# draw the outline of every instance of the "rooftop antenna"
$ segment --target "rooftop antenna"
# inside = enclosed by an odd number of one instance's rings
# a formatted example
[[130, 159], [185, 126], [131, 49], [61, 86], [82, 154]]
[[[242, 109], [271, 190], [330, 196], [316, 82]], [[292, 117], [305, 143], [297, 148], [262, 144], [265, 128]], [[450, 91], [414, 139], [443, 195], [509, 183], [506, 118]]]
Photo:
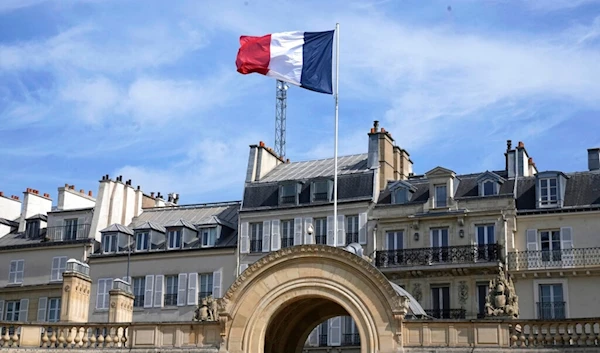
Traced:
[[287, 96], [287, 91], [289, 87], [285, 82], [278, 80], [276, 82], [276, 106], [275, 129], [275, 151], [281, 158], [285, 158], [286, 150], [286, 118]]

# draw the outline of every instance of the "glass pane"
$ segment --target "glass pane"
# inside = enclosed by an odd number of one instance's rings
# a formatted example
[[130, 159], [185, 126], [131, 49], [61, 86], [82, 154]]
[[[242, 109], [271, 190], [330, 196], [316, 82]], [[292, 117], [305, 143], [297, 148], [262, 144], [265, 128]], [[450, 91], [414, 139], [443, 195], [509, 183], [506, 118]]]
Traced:
[[562, 284], [554, 284], [553, 286], [552, 284], [552, 289], [554, 297], [553, 300], [555, 302], [562, 302], [564, 301], [563, 296]]
[[494, 228], [496, 228], [492, 225], [491, 225], [487, 227], [487, 242], [488, 244], [492, 244], [495, 243], [495, 233]]
[[550, 302], [552, 301], [551, 286], [549, 285], [540, 285], [540, 301], [543, 302]]
[[484, 183], [484, 195], [493, 195], [494, 193], [494, 183], [490, 181]]
[[555, 187], [557, 184], [557, 180], [555, 179], [550, 179], [550, 185], [551, 187]]
[[486, 244], [485, 235], [485, 227], [481, 226], [477, 227], [477, 243], [481, 245]]

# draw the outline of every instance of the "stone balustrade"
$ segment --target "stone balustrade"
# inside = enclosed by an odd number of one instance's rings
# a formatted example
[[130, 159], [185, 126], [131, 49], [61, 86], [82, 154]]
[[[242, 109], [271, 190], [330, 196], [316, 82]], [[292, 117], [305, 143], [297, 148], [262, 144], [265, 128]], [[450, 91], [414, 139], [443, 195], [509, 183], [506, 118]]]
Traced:
[[527, 320], [529, 321], [516, 320], [510, 324], [510, 337], [511, 347], [527, 348], [542, 347], [556, 347], [575, 346], [579, 347], [592, 346], [600, 347], [600, 318], [593, 319], [572, 319], [545, 321], [543, 320]]

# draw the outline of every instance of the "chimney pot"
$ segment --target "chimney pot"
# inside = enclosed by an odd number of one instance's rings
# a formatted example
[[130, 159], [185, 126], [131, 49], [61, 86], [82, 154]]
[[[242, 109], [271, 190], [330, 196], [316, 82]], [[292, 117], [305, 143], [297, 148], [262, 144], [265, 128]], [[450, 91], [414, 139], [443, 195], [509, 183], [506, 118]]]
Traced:
[[92, 197], [93, 195], [92, 191], [90, 191], [92, 190], [88, 191], [88, 196]]
[[151, 192], [150, 195], [153, 199], [155, 194], [154, 192]]
[[383, 128], [381, 128], [381, 132], [384, 133], [387, 131]]
[[65, 188], [68, 188], [69, 186], [69, 184], [65, 183]]
[[265, 143], [262, 141], [260, 141], [259, 144], [260, 147], [265, 147]]
[[80, 189], [79, 192], [83, 194], [85, 193], [85, 190], [84, 189]]
[[378, 120], [374, 120], [374, 126], [373, 124], [374, 132], [378, 132], [379, 130], [379, 122]]
[[509, 151], [511, 149], [512, 145], [512, 140], [508, 139], [510, 140], [507, 140], [507, 151]]
[[521, 141], [518, 142], [518, 147], [520, 148], [524, 148], [524, 143]]
[[3, 197], [4, 196], [4, 192], [0, 191], [0, 197]]
[[137, 190], [140, 190], [141, 189], [139, 184], [138, 186], [137, 184]]

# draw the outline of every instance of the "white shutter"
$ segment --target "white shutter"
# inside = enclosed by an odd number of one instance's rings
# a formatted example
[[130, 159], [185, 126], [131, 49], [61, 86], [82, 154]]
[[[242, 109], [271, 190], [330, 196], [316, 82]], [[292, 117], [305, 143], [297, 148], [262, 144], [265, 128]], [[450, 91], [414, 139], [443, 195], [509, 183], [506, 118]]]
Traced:
[[527, 252], [528, 250], [527, 256], [528, 268], [539, 268], [541, 265], [541, 254], [538, 250], [537, 229], [526, 229]]
[[338, 225], [337, 242], [337, 246], [342, 246], [346, 245], [345, 242], [345, 216], [343, 215], [339, 215], [338, 213]]
[[340, 346], [341, 344], [341, 317], [336, 317], [329, 319], [329, 333], [328, 338], [329, 342], [328, 342], [330, 346]]
[[97, 292], [96, 305], [96, 309], [104, 309], [103, 304], [104, 306], [104, 295], [106, 284], [106, 280], [104, 279], [99, 279], [97, 285]]
[[24, 260], [18, 260], [17, 265], [17, 274], [16, 279], [17, 277], [17, 283], [23, 283], [24, 271]]
[[[313, 223], [313, 219], [309, 217], [310, 218], [304, 218], [304, 244], [314, 244], [314, 231], [313, 229], [313, 234], [309, 234], [308, 231], [308, 227]], [[314, 225], [313, 228], [314, 230]]]
[[270, 237], [271, 231], [271, 222], [269, 221], [264, 221], [263, 224], [263, 229], [262, 248], [262, 252], [270, 252], [270, 243], [271, 235]]
[[240, 264], [240, 268], [239, 273], [241, 274], [248, 268], [248, 264], [244, 263], [245, 264]]
[[177, 306], [185, 306], [186, 304], [187, 282], [187, 273], [181, 273], [179, 274], [178, 275], [178, 291], [177, 302]]
[[65, 256], [61, 257], [60, 256], [59, 265], [59, 280], [62, 280], [63, 278], [63, 272], [67, 270], [66, 269], [67, 257]]
[[308, 341], [309, 346], [313, 346], [314, 347], [318, 346], [318, 333], [319, 325], [313, 329], [309, 336]]
[[145, 276], [144, 308], [151, 308], [153, 305], [154, 283], [154, 276], [152, 275]]
[[278, 220], [272, 220], [271, 223], [272, 228], [271, 235], [271, 250], [274, 251], [280, 250], [281, 246], [280, 225], [280, 221]]
[[29, 299], [21, 299], [20, 301], [19, 320], [21, 322], [28, 322], [28, 309]]
[[303, 233], [302, 218], [295, 218], [294, 221], [294, 245], [301, 245], [303, 242]]
[[48, 298], [46, 297], [40, 297], [38, 300], [37, 322], [42, 322], [46, 321], [46, 316], [47, 304]]
[[60, 265], [60, 257], [53, 257], [52, 261], [51, 274], [51, 281], [55, 281], [59, 280], [60, 276], [59, 277]]
[[336, 237], [334, 233], [334, 217], [332, 216], [328, 216], [327, 219], [327, 245], [332, 246], [336, 246]]
[[222, 278], [222, 270], [220, 269], [218, 270], [213, 272], [213, 298], [221, 298]]
[[249, 239], [249, 223], [247, 222], [243, 222], [241, 223], [240, 232], [241, 232], [240, 237], [240, 253], [249, 253], [250, 242]]
[[565, 267], [574, 267], [574, 253], [573, 246], [572, 227], [561, 227], [561, 244], [562, 266]]
[[164, 305], [164, 275], [156, 275], [155, 277], [155, 281], [154, 302], [154, 307], [163, 307]]
[[358, 224], [359, 230], [358, 229], [359, 237], [359, 242], [362, 246], [367, 244], [367, 213], [360, 213], [359, 216], [359, 220]]
[[5, 304], [4, 300], [0, 300], [0, 321], [4, 320], [4, 302]]
[[198, 273], [189, 273], [188, 276], [188, 284], [187, 301], [187, 305], [198, 305]]

